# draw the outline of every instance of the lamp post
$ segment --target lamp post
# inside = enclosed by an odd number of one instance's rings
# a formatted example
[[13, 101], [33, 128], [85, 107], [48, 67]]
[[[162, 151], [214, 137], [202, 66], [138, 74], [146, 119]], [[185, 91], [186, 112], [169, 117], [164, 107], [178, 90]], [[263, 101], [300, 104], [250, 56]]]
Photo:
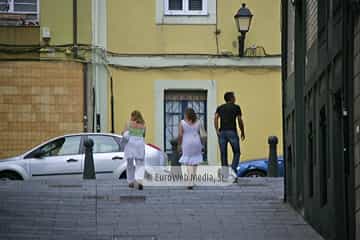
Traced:
[[240, 36], [238, 37], [239, 47], [239, 55], [240, 57], [244, 55], [244, 49], [246, 33], [249, 31], [253, 15], [252, 15], [251, 11], [247, 8], [245, 3], [243, 3], [241, 8], [238, 11], [234, 17], [238, 32], [240, 33]]

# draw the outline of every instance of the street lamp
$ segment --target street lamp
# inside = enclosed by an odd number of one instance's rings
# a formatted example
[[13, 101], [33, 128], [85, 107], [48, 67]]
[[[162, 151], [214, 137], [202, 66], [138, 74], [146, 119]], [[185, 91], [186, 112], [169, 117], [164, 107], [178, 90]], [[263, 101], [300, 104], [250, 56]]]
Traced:
[[251, 22], [253, 16], [249, 9], [247, 8], [245, 3], [243, 3], [241, 8], [238, 11], [234, 17], [238, 32], [240, 32], [240, 36], [238, 37], [239, 45], [239, 56], [243, 56], [244, 54], [244, 46], [246, 33], [248, 32], [250, 28]]

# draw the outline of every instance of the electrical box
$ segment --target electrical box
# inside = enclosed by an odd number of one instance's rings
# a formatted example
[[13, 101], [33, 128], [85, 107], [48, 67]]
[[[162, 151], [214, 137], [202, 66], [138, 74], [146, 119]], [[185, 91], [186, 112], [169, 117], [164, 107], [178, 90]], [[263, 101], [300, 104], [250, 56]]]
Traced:
[[49, 40], [51, 39], [51, 35], [50, 28], [48, 27], [43, 27], [42, 30], [42, 36], [43, 40]]

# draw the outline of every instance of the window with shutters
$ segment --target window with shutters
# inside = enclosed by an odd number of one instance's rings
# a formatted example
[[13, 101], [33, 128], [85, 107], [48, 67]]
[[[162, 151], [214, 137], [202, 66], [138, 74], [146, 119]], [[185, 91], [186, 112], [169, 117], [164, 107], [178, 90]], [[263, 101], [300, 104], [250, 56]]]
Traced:
[[164, 0], [164, 11], [165, 15], [206, 15], [208, 14], [207, 5], [207, 0]]
[[0, 0], [0, 12], [14, 13], [27, 14], [38, 14], [39, 4], [39, 0]]
[[38, 25], [39, 17], [39, 0], [0, 0], [0, 25]]

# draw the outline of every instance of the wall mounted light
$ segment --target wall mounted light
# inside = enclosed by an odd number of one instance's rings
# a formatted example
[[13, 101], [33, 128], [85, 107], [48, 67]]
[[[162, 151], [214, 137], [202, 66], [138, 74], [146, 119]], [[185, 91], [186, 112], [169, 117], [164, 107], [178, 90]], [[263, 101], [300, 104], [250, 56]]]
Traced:
[[246, 34], [249, 30], [251, 25], [251, 20], [252, 22], [253, 15], [249, 9], [247, 8], [245, 3], [243, 3], [241, 8], [238, 11], [234, 17], [237, 29], [240, 34], [239, 38], [238, 36], [239, 48], [239, 56], [243, 56], [244, 54], [244, 47]]

